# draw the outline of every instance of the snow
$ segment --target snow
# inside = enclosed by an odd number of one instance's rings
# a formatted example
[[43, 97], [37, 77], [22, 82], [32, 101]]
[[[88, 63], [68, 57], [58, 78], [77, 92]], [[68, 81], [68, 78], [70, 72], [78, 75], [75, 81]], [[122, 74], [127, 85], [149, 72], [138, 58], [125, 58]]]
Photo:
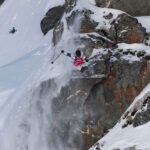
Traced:
[[[50, 105], [51, 107], [51, 102], [48, 98], [42, 99], [38, 96], [40, 92], [40, 85], [43, 80], [47, 80], [51, 78], [57, 78], [56, 82], [58, 86], [57, 89], [49, 91], [52, 97], [57, 95], [63, 85], [64, 85], [68, 82], [71, 71], [71, 66], [72, 64], [69, 59], [62, 55], [59, 60], [52, 65], [51, 64], [52, 59], [58, 55], [62, 49], [66, 49], [69, 51], [74, 51], [73, 40], [69, 37], [72, 37], [72, 33], [66, 31], [63, 36], [67, 39], [59, 42], [61, 43], [57, 47], [53, 47], [52, 41], [53, 31], [49, 31], [47, 35], [43, 37], [40, 27], [40, 23], [46, 12], [49, 8], [63, 4], [65, 0], [53, 0], [49, 1], [45, 0], [26, 0], [22, 1], [18, 0], [5, 0], [4, 4], [0, 8], [0, 20], [1, 24], [0, 33], [0, 42], [1, 40], [0, 49], [1, 49], [0, 54], [0, 149], [7, 150], [21, 150], [26, 149], [35, 150], [49, 150], [49, 143], [47, 146], [47, 139], [51, 134], [47, 135], [47, 131], [51, 132], [50, 127], [52, 120]], [[18, 30], [14, 35], [8, 33], [13, 26]], [[39, 107], [44, 110], [41, 115]], [[63, 150], [61, 143], [59, 149]], [[48, 115], [50, 119], [46, 119]]]
[[108, 50], [106, 49], [101, 48], [99, 49], [93, 49], [93, 51], [90, 57], [91, 58], [99, 54], [107, 54], [108, 52]]
[[137, 17], [138, 21], [144, 26], [142, 27], [145, 27], [147, 32], [150, 32], [150, 28], [149, 24], [150, 20], [150, 16], [144, 16], [140, 17]]
[[95, 0], [89, 0], [90, 3], [94, 5], [96, 5], [96, 4]]
[[[102, 8], [98, 10], [96, 9], [93, 10], [94, 12], [93, 16], [92, 14], [92, 19], [97, 22], [99, 22], [99, 26], [98, 24], [97, 28], [102, 29], [106, 29], [104, 30], [109, 29], [110, 29], [112, 21], [118, 17], [118, 15], [122, 14], [124, 12], [117, 10], [105, 8]], [[106, 20], [103, 16], [106, 16], [110, 14], [111, 12], [113, 15], [114, 16], [110, 19]]]
[[[99, 23], [98, 24], [97, 28], [100, 29], [108, 30], [110, 28], [112, 21], [118, 17], [118, 15], [119, 15], [123, 13], [122, 11], [108, 8], [100, 8], [93, 5], [94, 4], [90, 2], [92, 1], [86, 0], [79, 0], [79, 2], [76, 8], [74, 8], [80, 10], [84, 8], [88, 10], [90, 10], [94, 13], [92, 14], [91, 15], [91, 20], [92, 18], [95, 22]], [[106, 20], [104, 17], [105, 16], [109, 15], [111, 12], [113, 15], [111, 19]]]
[[132, 44], [120, 43], [119, 45], [118, 43], [118, 47], [121, 49], [125, 49], [124, 50], [130, 49], [133, 50], [133, 51], [138, 49], [141, 50], [147, 50], [145, 51], [149, 52], [150, 47], [145, 45], [146, 44], [138, 43]]
[[[61, 4], [64, 3], [64, 0], [53, 0], [49, 1], [45, 0], [40, 0], [36, 1], [30, 0], [22, 0], [24, 1], [16, 0], [5, 0], [4, 4], [0, 6], [0, 20], [1, 24], [0, 33], [0, 39], [1, 43], [0, 48], [1, 46], [0, 57], [0, 66], [2, 66], [9, 63], [22, 56], [35, 49], [39, 47], [44, 43], [48, 43], [49, 41], [49, 36], [43, 37], [43, 35], [40, 28], [40, 23], [45, 14], [45, 11], [49, 8], [59, 5], [63, 5]], [[18, 31], [14, 34], [8, 34], [9, 30], [14, 26], [17, 30]]]
[[16, 89], [8, 89], [10, 90], [1, 91], [0, 94], [0, 108], [1, 108], [6, 100], [15, 90]]
[[28, 78], [33, 72], [37, 71], [37, 69], [41, 66], [45, 55], [44, 55], [47, 47], [45, 46], [46, 47], [42, 46], [44, 47], [40, 47], [25, 55], [18, 59], [17, 59], [9, 64], [6, 65], [2, 67], [0, 67], [0, 90], [10, 89], [12, 88], [16, 88]]
[[[62, 49], [73, 54], [76, 48], [77, 48], [73, 39], [75, 38], [74, 29], [78, 30], [77, 26], [77, 19], [72, 29], [68, 30], [65, 18], [66, 13], [62, 19], [64, 23], [64, 30], [61, 41], [54, 47], [52, 43], [53, 30], [49, 31], [47, 35], [43, 37], [40, 27], [40, 22], [49, 8], [63, 4], [65, 0], [53, 0], [49, 1], [45, 0], [26, 0], [22, 1], [18, 0], [15, 1], [11, 0], [6, 0], [0, 10], [0, 22], [4, 22], [1, 27], [0, 32], [0, 39], [2, 43], [0, 46], [1, 49], [0, 54], [0, 115], [0, 149], [7, 150], [21, 150], [25, 149], [34, 150], [49, 150], [50, 143], [47, 143], [47, 139], [51, 139], [53, 131], [51, 127], [53, 124], [53, 117], [51, 111], [51, 99], [59, 93], [62, 86], [66, 85], [70, 79], [74, 68], [70, 59], [63, 55], [61, 55], [57, 61], [55, 61], [53, 65], [51, 63], [60, 53]], [[40, 96], [41, 89], [40, 84], [47, 80], [51, 80], [55, 82], [58, 88], [52, 88], [48, 91], [49, 95], [42, 98]], [[56, 149], [51, 142], [51, 150], [71, 150], [66, 147], [64, 148], [58, 137], [55, 141], [60, 144]], [[14, 25], [18, 31], [14, 34], [9, 34], [9, 29]]]
[[118, 49], [115, 49], [117, 50], [113, 52], [115, 53], [119, 49], [124, 50], [121, 52], [129, 52], [127, 51], [135, 53], [135, 55], [131, 55], [131, 54], [121, 56], [121, 59], [123, 59], [127, 60], [131, 63], [135, 61], [140, 61], [140, 59], [141, 58], [137, 57], [137, 53], [140, 52], [145, 52], [145, 55], [150, 55], [150, 47], [145, 45], [146, 44], [139, 43], [131, 44], [122, 43], [118, 44]]

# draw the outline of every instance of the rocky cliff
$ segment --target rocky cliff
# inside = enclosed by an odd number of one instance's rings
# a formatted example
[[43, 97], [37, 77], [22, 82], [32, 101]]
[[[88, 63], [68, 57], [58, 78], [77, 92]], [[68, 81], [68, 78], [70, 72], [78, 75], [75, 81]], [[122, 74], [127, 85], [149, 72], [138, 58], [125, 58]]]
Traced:
[[[149, 106], [150, 101], [149, 97], [150, 91], [149, 93], [150, 85], [149, 83], [140, 94], [140, 95], [136, 97], [134, 101], [122, 116], [119, 120], [118, 122], [112, 130], [94, 146], [89, 150], [103, 150], [107, 149], [114, 150], [139, 150], [139, 149], [144, 150], [149, 149], [150, 146], [148, 141], [147, 140], [149, 136], [149, 129], [150, 125], [149, 123], [150, 119], [149, 114], [150, 104]], [[136, 136], [139, 135], [141, 136]]]
[[[74, 39], [77, 49], [78, 47], [90, 60], [87, 65], [83, 67], [83, 73], [88, 74], [88, 77], [84, 78], [78, 71], [74, 71], [75, 75], [73, 74], [67, 86], [62, 87], [58, 96], [53, 99], [53, 113], [55, 120], [60, 126], [54, 126], [55, 132], [53, 133], [58, 135], [65, 145], [69, 145], [73, 148], [74, 147], [79, 150], [86, 150], [107, 133], [109, 129], [113, 127], [134, 99], [149, 82], [150, 80], [149, 62], [150, 58], [149, 35], [136, 18], [133, 17], [124, 12], [105, 8], [100, 8], [93, 6], [80, 8], [77, 0], [67, 0], [63, 6], [58, 6], [50, 9], [41, 22], [41, 29], [44, 35], [51, 29], [53, 32], [53, 44], [57, 46], [64, 32], [71, 29], [77, 17], [81, 15], [80, 26], [79, 30], [73, 30], [73, 34], [77, 36]], [[49, 80], [42, 83], [41, 86], [42, 91], [41, 96], [50, 88], [53, 81]], [[141, 121], [135, 117], [135, 126], [137, 126]], [[67, 29], [63, 26], [67, 25]], [[70, 138], [72, 142], [68, 142]], [[98, 6], [100, 1], [97, 1]], [[142, 113], [138, 115], [143, 115]]]
[[104, 7], [118, 9], [126, 12], [134, 16], [146, 16], [150, 15], [150, 11], [149, 9], [150, 5], [150, 1], [148, 0], [140, 1], [142, 0], [94, 0], [96, 1], [96, 5], [100, 7]]

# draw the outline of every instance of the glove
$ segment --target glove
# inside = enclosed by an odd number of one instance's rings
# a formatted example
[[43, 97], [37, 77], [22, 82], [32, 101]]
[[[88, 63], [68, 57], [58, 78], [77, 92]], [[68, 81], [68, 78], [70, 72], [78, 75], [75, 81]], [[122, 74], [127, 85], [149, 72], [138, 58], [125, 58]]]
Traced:
[[71, 57], [71, 53], [67, 53], [67, 56]]
[[89, 61], [86, 57], [85, 60], [87, 63]]
[[61, 53], [64, 53], [64, 50], [61, 50]]

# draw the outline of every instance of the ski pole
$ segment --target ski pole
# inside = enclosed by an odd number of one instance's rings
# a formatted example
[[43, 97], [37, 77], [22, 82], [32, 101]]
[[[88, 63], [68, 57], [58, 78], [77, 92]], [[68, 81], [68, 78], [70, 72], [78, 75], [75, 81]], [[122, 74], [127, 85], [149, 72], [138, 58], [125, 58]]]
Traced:
[[55, 64], [53, 63], [60, 57], [62, 53], [60, 53], [51, 63], [51, 64]]

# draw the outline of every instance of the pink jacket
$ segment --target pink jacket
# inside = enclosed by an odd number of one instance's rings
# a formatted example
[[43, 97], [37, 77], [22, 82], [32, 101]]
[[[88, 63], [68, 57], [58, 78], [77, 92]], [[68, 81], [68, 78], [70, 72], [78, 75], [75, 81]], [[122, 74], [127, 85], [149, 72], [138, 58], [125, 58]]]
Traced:
[[74, 54], [73, 58], [74, 60], [74, 66], [76, 66], [76, 67], [81, 65], [85, 63], [84, 60], [84, 56], [81, 56], [81, 58], [77, 58]]

